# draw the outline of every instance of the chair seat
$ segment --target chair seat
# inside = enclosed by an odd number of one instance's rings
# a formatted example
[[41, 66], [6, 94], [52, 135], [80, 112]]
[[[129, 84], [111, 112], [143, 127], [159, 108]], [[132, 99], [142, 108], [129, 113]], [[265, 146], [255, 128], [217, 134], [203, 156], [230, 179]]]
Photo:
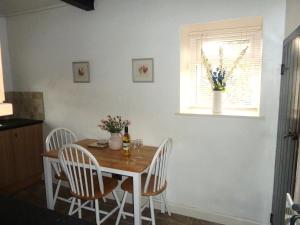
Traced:
[[[147, 174], [142, 174], [141, 179], [141, 184], [142, 196], [153, 196], [157, 195], [161, 193], [166, 189], [167, 185], [167, 183], [159, 190], [153, 190], [154, 186], [155, 177], [156, 176], [152, 175], [149, 182], [148, 189], [145, 193], [144, 190], [144, 189], [147, 177]], [[130, 192], [128, 193], [133, 193], [133, 179], [130, 177], [129, 177], [122, 183], [121, 188], [125, 191]]]
[[[107, 177], [103, 176], [102, 178], [103, 180], [104, 192], [102, 195], [100, 188], [97, 175], [96, 177], [95, 175], [93, 180], [94, 188], [94, 196], [92, 196], [78, 195], [70, 191], [71, 195], [77, 198], [84, 200], [93, 200], [105, 197], [106, 195], [110, 193], [118, 186], [118, 182], [116, 179], [109, 177]], [[91, 195], [91, 191], [89, 189], [89, 194]]]
[[68, 178], [67, 177], [63, 171], [61, 171], [60, 174], [61, 175], [55, 174], [55, 178], [59, 180], [68, 181]]

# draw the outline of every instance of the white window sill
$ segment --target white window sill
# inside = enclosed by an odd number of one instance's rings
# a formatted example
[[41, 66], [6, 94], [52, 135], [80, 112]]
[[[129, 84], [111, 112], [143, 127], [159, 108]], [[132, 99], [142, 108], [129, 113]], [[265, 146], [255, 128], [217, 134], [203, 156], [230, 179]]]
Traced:
[[260, 118], [264, 118], [255, 110], [234, 110], [226, 109], [221, 112], [223, 113], [218, 114], [214, 114], [211, 109], [210, 109], [190, 108], [186, 110], [182, 110], [178, 113], [175, 113], [175, 115], [190, 116], [202, 116], [221, 117], [226, 117], [245, 118], [254, 118], [252, 119]]

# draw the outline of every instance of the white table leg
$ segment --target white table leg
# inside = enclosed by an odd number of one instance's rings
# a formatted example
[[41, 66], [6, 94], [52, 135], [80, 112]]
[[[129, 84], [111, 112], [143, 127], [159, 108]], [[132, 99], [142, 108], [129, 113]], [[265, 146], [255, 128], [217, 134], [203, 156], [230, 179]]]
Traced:
[[44, 172], [45, 186], [46, 192], [47, 208], [52, 210], [54, 209], [53, 202], [53, 194], [52, 177], [52, 172], [51, 165], [50, 161], [48, 157], [43, 157]]
[[141, 174], [139, 173], [135, 173], [135, 174], [133, 177], [133, 185], [134, 191], [133, 195], [134, 201], [134, 224], [136, 225], [140, 225], [142, 224], [141, 217]]

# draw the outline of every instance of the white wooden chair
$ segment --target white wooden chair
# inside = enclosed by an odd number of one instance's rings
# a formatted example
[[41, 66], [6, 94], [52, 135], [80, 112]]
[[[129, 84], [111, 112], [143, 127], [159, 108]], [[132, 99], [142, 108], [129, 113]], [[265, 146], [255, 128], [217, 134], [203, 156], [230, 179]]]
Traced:
[[295, 204], [293, 200], [292, 199], [291, 195], [288, 192], [286, 195], [286, 200], [285, 217], [285, 225], [299, 225], [300, 223], [300, 206], [299, 204]]
[[[56, 128], [50, 132], [46, 139], [46, 151], [48, 152], [55, 149], [55, 150], [59, 150], [64, 145], [73, 143], [77, 141], [77, 137], [76, 136], [71, 130], [64, 128]], [[58, 181], [55, 192], [54, 196], [53, 205], [53, 209], [55, 205], [57, 200], [58, 199], [65, 202], [71, 203], [71, 200], [59, 196], [59, 191], [61, 186], [61, 182], [63, 181], [67, 181], [67, 178], [63, 172], [61, 168], [59, 163], [54, 162], [53, 161], [52, 166], [55, 172], [55, 177]]]
[[[87, 150], [79, 145], [73, 144], [69, 144], [62, 147], [59, 151], [58, 157], [62, 168], [68, 179], [70, 186], [71, 190], [72, 200], [71, 205], [69, 211], [69, 215], [73, 215], [74, 213], [78, 212], [79, 218], [82, 216], [81, 211], [82, 208], [90, 210], [95, 211], [96, 217], [96, 221], [97, 225], [101, 224], [103, 222], [117, 210], [120, 208], [120, 203], [115, 191], [115, 189], [118, 185], [118, 181], [114, 178], [102, 176], [101, 168], [98, 163], [94, 156]], [[110, 213], [106, 212], [99, 209], [99, 203], [98, 199], [100, 199], [104, 197], [111, 193], [112, 193], [116, 201], [117, 205]], [[88, 203], [91, 203], [94, 202], [94, 208], [88, 207]], [[100, 221], [100, 213], [107, 215]], [[75, 205], [78, 207], [74, 210]], [[84, 200], [87, 202], [82, 203]]]
[[[166, 182], [167, 174], [167, 167], [170, 153], [172, 145], [172, 139], [166, 138], [162, 143], [155, 154], [150, 166], [147, 174], [142, 174], [141, 180], [142, 194], [143, 197], [147, 197], [149, 201], [146, 202], [142, 208], [141, 212], [145, 209], [149, 202], [150, 206], [151, 218], [146, 217], [142, 216], [142, 219], [145, 220], [152, 221], [152, 225], [155, 225], [154, 205], [153, 201], [155, 200], [154, 197], [160, 195], [161, 212], [165, 212], [165, 208], [168, 211], [169, 217], [171, 214], [167, 203], [166, 196], [167, 180]], [[124, 211], [124, 207], [128, 193], [133, 193], [133, 182], [132, 178], [128, 178], [122, 183], [121, 187], [124, 191], [124, 195], [119, 212], [116, 223], [118, 225], [120, 221], [122, 215], [133, 216], [133, 214]]]

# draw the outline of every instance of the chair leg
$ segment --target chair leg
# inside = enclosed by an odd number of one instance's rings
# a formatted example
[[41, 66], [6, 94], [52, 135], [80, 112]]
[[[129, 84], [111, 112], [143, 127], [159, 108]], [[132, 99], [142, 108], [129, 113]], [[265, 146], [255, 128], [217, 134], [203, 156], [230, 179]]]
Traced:
[[118, 197], [115, 191], [115, 190], [112, 191], [113, 197], [114, 197], [116, 202], [118, 206], [119, 208], [120, 206], [120, 202]]
[[96, 222], [97, 225], [100, 225], [100, 217], [99, 208], [98, 199], [96, 199], [95, 202], [95, 208]]
[[78, 199], [78, 207], [79, 211], [78, 209], [78, 215], [79, 219], [82, 219], [82, 209], [80, 208], [81, 206], [81, 201], [82, 200]]
[[54, 207], [55, 206], [58, 195], [60, 188], [61, 184], [61, 180], [59, 178], [57, 185], [54, 196], [53, 201], [53, 209]]
[[163, 193], [161, 193], [160, 198], [160, 207], [161, 213], [165, 214], [163, 213], [165, 213], [165, 209], [166, 209], [164, 200]]
[[[119, 208], [120, 209], [121, 204], [119, 199], [115, 191], [115, 189], [112, 193]], [[122, 217], [124, 218], [122, 219], [126, 219], [126, 217], [124, 213]]]
[[166, 191], [162, 193], [162, 197], [164, 202], [164, 204], [169, 216], [171, 216], [171, 212], [169, 207], [168, 204], [166, 197]]
[[123, 198], [119, 211], [115, 225], [118, 225], [120, 221], [122, 213], [123, 213], [123, 211], [126, 200], [128, 192], [125, 191], [124, 194]]
[[150, 203], [150, 207], [151, 217], [152, 225], [155, 225], [155, 218], [154, 209], [153, 198], [151, 195], [149, 198]]
[[73, 196], [72, 200], [68, 214], [68, 215], [72, 215], [72, 213], [75, 203], [76, 200]]

